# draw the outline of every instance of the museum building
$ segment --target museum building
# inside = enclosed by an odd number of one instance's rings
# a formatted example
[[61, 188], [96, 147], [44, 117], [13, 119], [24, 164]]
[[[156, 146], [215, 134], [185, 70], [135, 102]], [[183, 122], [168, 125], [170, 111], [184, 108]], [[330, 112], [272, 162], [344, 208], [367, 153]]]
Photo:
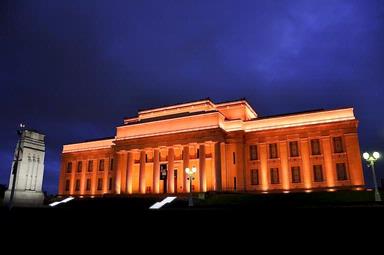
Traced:
[[[358, 120], [354, 117], [353, 107], [333, 110], [319, 110], [260, 118], [245, 99], [214, 104], [209, 98], [197, 101], [139, 111], [137, 116], [124, 119], [124, 123], [116, 128], [116, 136], [108, 138], [64, 145], [62, 153], [59, 186], [59, 195], [84, 196], [95, 196], [107, 194], [131, 194], [176, 193], [192, 192], [223, 191], [248, 192], [280, 192], [349, 189], [359, 189], [364, 187], [364, 181], [358, 136]], [[185, 172], [186, 168], [195, 168], [196, 172], [190, 187], [190, 180]]]

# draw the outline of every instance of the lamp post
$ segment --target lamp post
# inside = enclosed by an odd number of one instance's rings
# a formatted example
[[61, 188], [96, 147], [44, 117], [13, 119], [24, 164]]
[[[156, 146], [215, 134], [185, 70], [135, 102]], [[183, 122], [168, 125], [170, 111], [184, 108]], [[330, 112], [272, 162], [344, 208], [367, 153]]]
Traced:
[[195, 177], [193, 177], [197, 170], [195, 166], [194, 165], [191, 169], [187, 167], [185, 170], [185, 171], [188, 176], [190, 183], [190, 193], [188, 206], [191, 207], [193, 206], [192, 189], [192, 182], [194, 178]]
[[381, 156], [379, 152], [373, 152], [371, 156], [370, 154], [366, 152], [363, 154], [363, 158], [368, 162], [368, 166], [371, 167], [372, 171], [374, 184], [375, 190], [375, 201], [380, 202], [378, 201], [382, 201], [381, 198], [378, 188], [376, 176], [374, 165], [375, 163]]
[[18, 166], [20, 159], [20, 154], [22, 150], [21, 147], [22, 134], [24, 129], [25, 129], [25, 125], [24, 124], [20, 124], [19, 128], [20, 127], [17, 131], [18, 137], [19, 135], [19, 140], [17, 148], [16, 158], [14, 159], [14, 163], [12, 173], [13, 177], [12, 181], [11, 192], [8, 206], [9, 208], [9, 210], [11, 210], [13, 206], [13, 204], [15, 189], [17, 174]]

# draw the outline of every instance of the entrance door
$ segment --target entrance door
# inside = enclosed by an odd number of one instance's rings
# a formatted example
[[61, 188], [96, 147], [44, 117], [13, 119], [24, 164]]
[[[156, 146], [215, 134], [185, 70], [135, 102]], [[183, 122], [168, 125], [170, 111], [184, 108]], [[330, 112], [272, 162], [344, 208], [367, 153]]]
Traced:
[[160, 179], [163, 183], [163, 193], [166, 194], [167, 192], [167, 164], [161, 164], [160, 167]]
[[178, 190], [177, 179], [177, 169], [174, 169], [174, 191], [176, 194]]

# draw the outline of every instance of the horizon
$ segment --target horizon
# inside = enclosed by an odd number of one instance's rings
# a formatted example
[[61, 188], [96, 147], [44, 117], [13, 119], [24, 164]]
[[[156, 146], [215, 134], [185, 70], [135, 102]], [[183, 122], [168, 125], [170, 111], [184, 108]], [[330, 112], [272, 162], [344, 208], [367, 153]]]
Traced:
[[[0, 132], [0, 183], [7, 186], [14, 152], [18, 138], [16, 132], [19, 122], [46, 134], [46, 152], [43, 190], [55, 195], [58, 186], [61, 151], [64, 144], [114, 135], [116, 125], [122, 124], [125, 116], [135, 116], [139, 110], [180, 102], [210, 98], [214, 103], [244, 97], [260, 116], [278, 115], [322, 108], [329, 109], [352, 106], [359, 123], [359, 135], [361, 152], [377, 150], [384, 153], [384, 76], [384, 2], [379, 0], [325, 1], [285, 0], [274, 2], [264, 0], [184, 1], [74, 1], [56, 2], [37, 0], [32, 2], [7, 0], [0, 3], [0, 103], [2, 121]], [[363, 162], [365, 180], [368, 188], [372, 186], [372, 173]], [[384, 179], [384, 161], [377, 161], [377, 178]]]

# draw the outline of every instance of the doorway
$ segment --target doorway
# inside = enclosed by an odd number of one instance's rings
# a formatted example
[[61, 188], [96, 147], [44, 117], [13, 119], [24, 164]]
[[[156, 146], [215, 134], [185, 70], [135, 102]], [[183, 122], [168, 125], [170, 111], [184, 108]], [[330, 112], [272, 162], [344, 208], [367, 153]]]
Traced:
[[178, 176], [177, 175], [177, 169], [174, 169], [174, 192], [177, 193], [178, 189], [177, 180]]

